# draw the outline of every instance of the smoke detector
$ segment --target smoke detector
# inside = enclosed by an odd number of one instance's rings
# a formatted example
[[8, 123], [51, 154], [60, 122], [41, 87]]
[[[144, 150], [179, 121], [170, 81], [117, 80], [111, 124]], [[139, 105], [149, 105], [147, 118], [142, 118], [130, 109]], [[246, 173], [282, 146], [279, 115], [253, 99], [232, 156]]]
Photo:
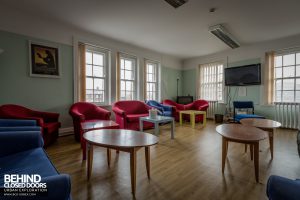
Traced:
[[233, 49], [240, 47], [240, 45], [238, 41], [225, 29], [223, 25], [219, 24], [217, 25], [216, 25], [209, 27], [209, 32], [211, 33], [217, 37], [230, 47]]

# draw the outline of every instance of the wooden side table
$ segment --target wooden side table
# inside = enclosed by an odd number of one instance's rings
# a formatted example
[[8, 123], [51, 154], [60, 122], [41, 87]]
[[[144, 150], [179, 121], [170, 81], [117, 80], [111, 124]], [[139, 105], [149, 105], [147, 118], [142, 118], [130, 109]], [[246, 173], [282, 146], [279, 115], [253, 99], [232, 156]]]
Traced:
[[266, 139], [268, 136], [266, 132], [260, 129], [254, 127], [248, 126], [244, 126], [240, 124], [223, 124], [216, 127], [216, 131], [222, 136], [222, 173], [224, 173], [226, 157], [227, 157], [228, 147], [228, 142], [235, 142], [240, 143], [247, 144], [251, 145], [249, 146], [254, 149], [254, 162], [255, 178], [257, 183], [259, 180], [259, 141], [262, 140]]
[[136, 160], [137, 158], [136, 153], [139, 149], [144, 147], [145, 149], [147, 175], [150, 180], [150, 146], [154, 145], [158, 143], [158, 137], [147, 133], [129, 130], [117, 129], [103, 129], [101, 130], [95, 130], [86, 132], [83, 136], [87, 143], [88, 151], [87, 174], [87, 179], [89, 180], [91, 175], [93, 162], [93, 146], [98, 146], [107, 148], [107, 159], [108, 167], [110, 164], [111, 155], [110, 153], [110, 149], [114, 149], [130, 153], [130, 162], [131, 182], [132, 192], [135, 196], [136, 186]]
[[[93, 130], [108, 129], [119, 129], [119, 124], [111, 120], [94, 120], [92, 121], [82, 122], [81, 125], [81, 127], [83, 131], [81, 138], [81, 140], [84, 140], [83, 135], [85, 132]], [[85, 160], [86, 160], [86, 142], [84, 141], [81, 142], [82, 150], [82, 159]]]
[[[267, 119], [251, 118], [248, 118], [240, 120], [240, 122], [242, 125], [251, 126], [259, 128], [268, 132], [269, 140], [270, 147], [271, 157], [273, 160], [274, 138], [274, 129], [280, 127], [281, 125], [282, 124], [278, 122], [273, 120]], [[247, 145], [245, 148], [245, 152], [247, 149]]]
[[195, 116], [198, 115], [203, 115], [203, 127], [207, 126], [206, 125], [206, 111], [189, 110], [183, 110], [185, 111], [180, 111], [179, 113], [180, 117], [179, 115], [180, 119], [180, 125], [184, 124], [183, 123], [183, 119], [182, 115], [185, 114], [189, 114], [190, 116], [190, 121], [192, 128], [195, 128]]

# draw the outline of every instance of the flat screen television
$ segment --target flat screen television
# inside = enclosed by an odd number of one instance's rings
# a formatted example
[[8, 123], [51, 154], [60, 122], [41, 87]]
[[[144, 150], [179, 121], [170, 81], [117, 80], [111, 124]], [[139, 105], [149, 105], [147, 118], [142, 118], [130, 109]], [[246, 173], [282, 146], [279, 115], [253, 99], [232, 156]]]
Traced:
[[228, 86], [236, 86], [255, 85], [260, 85], [261, 83], [261, 64], [251, 64], [253, 65], [238, 66], [240, 67], [225, 68], [225, 85]]

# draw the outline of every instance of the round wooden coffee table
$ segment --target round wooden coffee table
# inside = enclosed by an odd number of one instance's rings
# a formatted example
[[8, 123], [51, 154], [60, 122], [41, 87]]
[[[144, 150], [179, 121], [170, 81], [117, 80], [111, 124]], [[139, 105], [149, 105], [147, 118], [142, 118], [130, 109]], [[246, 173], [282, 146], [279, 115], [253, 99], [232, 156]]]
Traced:
[[275, 128], [279, 128], [281, 125], [282, 124], [278, 122], [273, 120], [267, 119], [248, 118], [240, 120], [240, 122], [242, 125], [251, 126], [259, 128], [268, 132], [269, 138], [270, 149], [271, 155], [272, 160], [273, 158], [273, 151], [274, 147], [273, 143], [274, 139], [274, 130]]
[[87, 177], [89, 181], [92, 169], [93, 157], [93, 146], [98, 146], [107, 148], [107, 158], [108, 166], [110, 166], [110, 162], [111, 156], [110, 149], [115, 149], [121, 151], [130, 152], [130, 160], [131, 182], [132, 192], [135, 196], [136, 184], [136, 151], [143, 147], [145, 147], [146, 166], [148, 178], [150, 178], [150, 146], [154, 145], [158, 143], [158, 137], [151, 134], [137, 131], [118, 129], [103, 129], [101, 130], [94, 130], [86, 132], [83, 136], [87, 143]]
[[255, 174], [256, 182], [258, 182], [259, 178], [259, 141], [262, 140], [266, 139], [268, 136], [266, 132], [260, 129], [254, 127], [241, 125], [242, 124], [223, 124], [216, 127], [216, 131], [221, 135], [222, 135], [222, 173], [224, 173], [226, 157], [227, 157], [228, 146], [228, 142], [234, 142], [246, 144], [249, 144], [251, 148], [254, 148], [254, 162]]

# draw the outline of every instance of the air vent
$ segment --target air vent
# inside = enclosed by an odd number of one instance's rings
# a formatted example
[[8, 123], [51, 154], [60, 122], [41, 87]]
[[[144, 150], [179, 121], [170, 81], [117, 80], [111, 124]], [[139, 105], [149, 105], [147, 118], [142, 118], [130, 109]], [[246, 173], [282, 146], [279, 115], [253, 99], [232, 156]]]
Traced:
[[177, 8], [181, 6], [187, 2], [189, 1], [187, 0], [165, 0], [165, 1], [175, 8]]
[[240, 45], [233, 37], [222, 25], [219, 24], [214, 26], [209, 27], [209, 31], [221, 40], [226, 44], [232, 48], [232, 49], [240, 47]]

